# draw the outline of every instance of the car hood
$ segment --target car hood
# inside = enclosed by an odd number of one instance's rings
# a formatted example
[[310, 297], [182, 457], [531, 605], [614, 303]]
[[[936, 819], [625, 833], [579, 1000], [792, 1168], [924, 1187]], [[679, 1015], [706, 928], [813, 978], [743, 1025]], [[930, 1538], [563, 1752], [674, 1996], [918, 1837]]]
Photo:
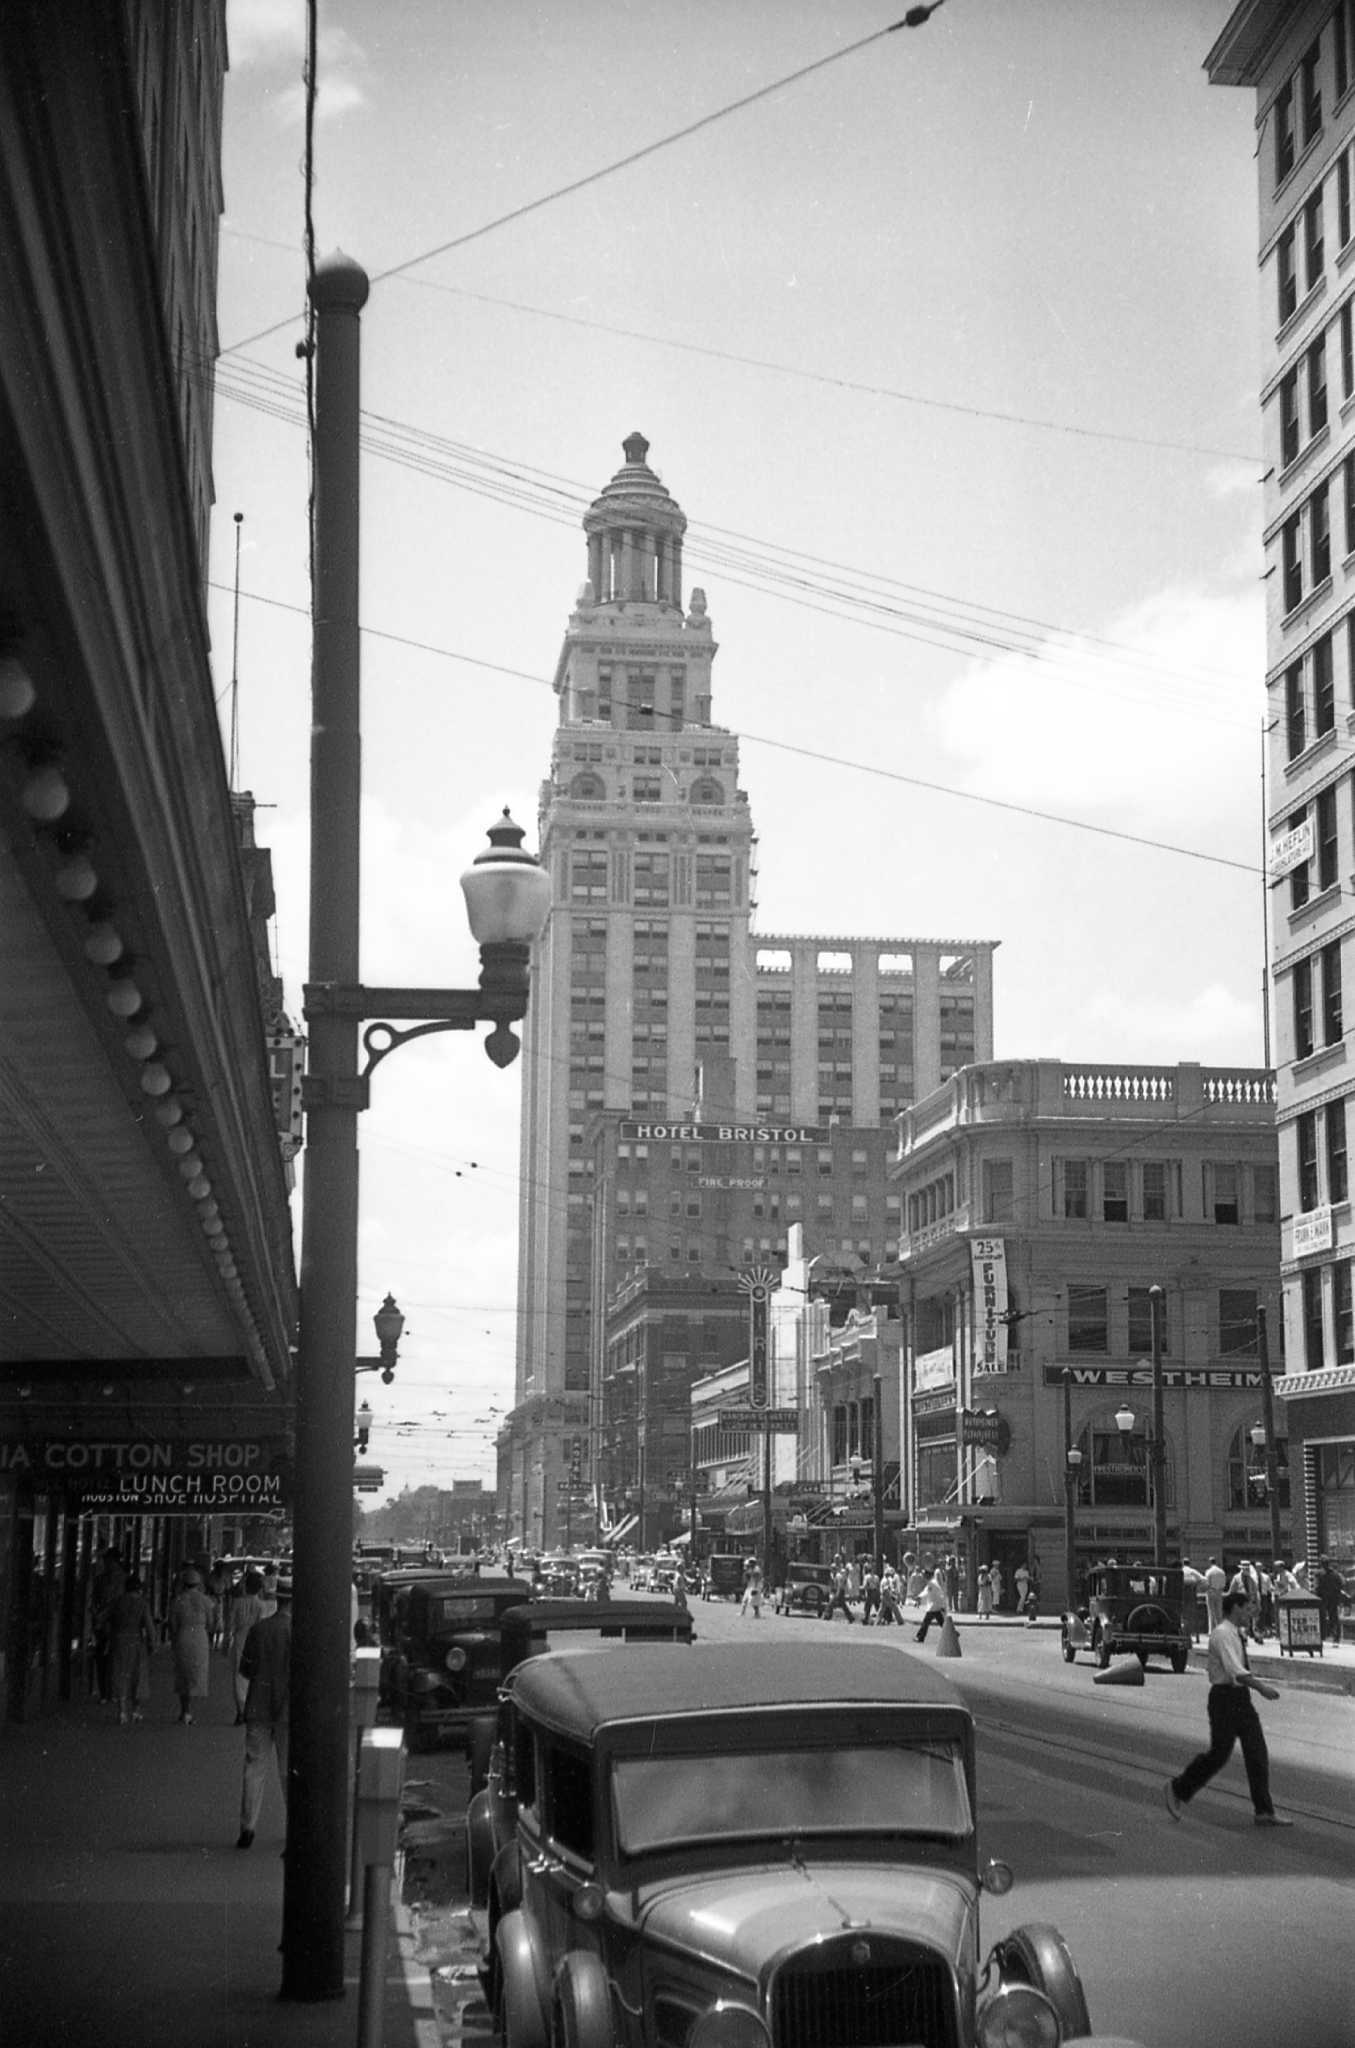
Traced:
[[930, 1867], [901, 1863], [837, 1863], [822, 1858], [788, 1865], [741, 1867], [705, 1877], [657, 1884], [643, 1889], [636, 1900], [638, 1920], [648, 1940], [665, 1943], [754, 1977], [780, 1954], [828, 1936], [866, 1929], [923, 1942], [957, 1960], [974, 1952], [976, 1901], [973, 1884]]

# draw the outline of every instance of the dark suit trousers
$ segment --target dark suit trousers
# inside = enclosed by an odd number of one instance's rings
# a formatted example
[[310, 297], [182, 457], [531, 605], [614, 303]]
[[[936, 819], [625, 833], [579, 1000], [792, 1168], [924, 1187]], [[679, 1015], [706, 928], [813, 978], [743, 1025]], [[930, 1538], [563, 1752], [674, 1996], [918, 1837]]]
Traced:
[[1256, 1813], [1265, 1815], [1273, 1811], [1269, 1785], [1268, 1752], [1263, 1729], [1249, 1690], [1241, 1686], [1227, 1684], [1210, 1687], [1207, 1703], [1211, 1747], [1195, 1757], [1172, 1783], [1177, 1796], [1186, 1803], [1227, 1764], [1235, 1745], [1241, 1746], [1251, 1800]]

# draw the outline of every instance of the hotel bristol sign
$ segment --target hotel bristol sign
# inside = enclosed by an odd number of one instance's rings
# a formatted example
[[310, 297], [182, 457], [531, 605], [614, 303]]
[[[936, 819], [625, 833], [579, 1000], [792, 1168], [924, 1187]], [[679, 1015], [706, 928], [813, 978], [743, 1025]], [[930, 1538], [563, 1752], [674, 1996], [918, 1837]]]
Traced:
[[832, 1134], [824, 1128], [803, 1126], [748, 1126], [708, 1122], [674, 1123], [627, 1121], [620, 1124], [619, 1135], [622, 1140], [658, 1142], [812, 1144], [827, 1142]]
[[210, 1513], [237, 1510], [264, 1512], [284, 1505], [290, 1494], [290, 1463], [276, 1444], [254, 1439], [165, 1439], [150, 1437], [119, 1439], [0, 1439], [0, 1476], [46, 1485], [59, 1484], [80, 1494], [81, 1511]]

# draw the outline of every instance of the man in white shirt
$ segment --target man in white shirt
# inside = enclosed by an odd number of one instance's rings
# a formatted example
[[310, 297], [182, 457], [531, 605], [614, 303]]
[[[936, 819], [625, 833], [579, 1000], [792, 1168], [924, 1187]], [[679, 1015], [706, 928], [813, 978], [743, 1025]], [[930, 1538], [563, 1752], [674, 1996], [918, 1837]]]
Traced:
[[926, 1581], [922, 1590], [921, 1599], [925, 1610], [914, 1640], [923, 1642], [933, 1623], [945, 1624], [946, 1616], [946, 1597], [939, 1570], [934, 1572]]
[[1222, 1618], [1222, 1599], [1228, 1585], [1227, 1575], [1216, 1558], [1210, 1556], [1204, 1576], [1204, 1586], [1207, 1614], [1207, 1626], [1210, 1633], [1217, 1627]]
[[1230, 1589], [1222, 1596], [1223, 1619], [1210, 1633], [1207, 1651], [1209, 1748], [1192, 1759], [1182, 1773], [1167, 1782], [1163, 1792], [1171, 1819], [1180, 1821], [1183, 1807], [1228, 1761], [1236, 1744], [1240, 1744], [1257, 1827], [1289, 1827], [1293, 1821], [1275, 1812], [1270, 1794], [1268, 1751], [1262, 1727], [1251, 1697], [1253, 1691], [1272, 1701], [1281, 1697], [1277, 1689], [1251, 1674], [1241, 1631], [1254, 1612], [1253, 1604], [1244, 1591]]

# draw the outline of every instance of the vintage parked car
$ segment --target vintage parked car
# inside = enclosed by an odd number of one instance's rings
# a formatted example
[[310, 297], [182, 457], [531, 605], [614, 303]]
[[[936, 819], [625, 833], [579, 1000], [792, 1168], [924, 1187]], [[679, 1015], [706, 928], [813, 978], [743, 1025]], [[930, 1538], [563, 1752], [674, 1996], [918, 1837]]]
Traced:
[[827, 1609], [831, 1596], [832, 1571], [829, 1566], [805, 1560], [792, 1560], [787, 1564], [785, 1582], [778, 1588], [775, 1602], [776, 1612], [784, 1614], [805, 1614], [820, 1618]]
[[571, 1599], [577, 1595], [579, 1588], [579, 1572], [577, 1562], [572, 1555], [556, 1553], [544, 1556], [539, 1563], [537, 1591], [539, 1597], [555, 1599]]
[[740, 1598], [744, 1589], [746, 1557], [742, 1554], [721, 1553], [715, 1552], [706, 1558], [703, 1598]]
[[975, 1835], [975, 1738], [968, 1708], [938, 1675], [881, 1647], [843, 1658], [835, 1646], [801, 1641], [547, 1654], [522, 1664], [506, 1687], [500, 1823], [509, 1831], [488, 1872], [485, 1986], [508, 2048], [825, 2048], [1050, 2048], [1091, 2035], [1081, 1983], [1061, 1934], [1046, 1924], [1021, 1925], [982, 1954], [978, 1923], [981, 1892], [1006, 1893], [1013, 1879], [1006, 1865], [980, 1862]]
[[1062, 1617], [1061, 1637], [1064, 1662], [1073, 1663], [1079, 1648], [1087, 1647], [1102, 1670], [1108, 1667], [1115, 1654], [1135, 1654], [1145, 1667], [1153, 1654], [1169, 1658], [1173, 1672], [1185, 1672], [1189, 1659], [1194, 1591], [1185, 1586], [1181, 1569], [1145, 1565], [1099, 1565], [1088, 1571], [1086, 1605], [1078, 1613], [1067, 1613]]
[[379, 1702], [389, 1718], [403, 1727], [410, 1751], [436, 1742], [467, 1743], [472, 1722], [495, 1704], [502, 1669], [501, 1616], [527, 1599], [528, 1587], [519, 1579], [480, 1577], [417, 1569], [386, 1574], [376, 1587], [375, 1616], [381, 1650]]
[[[469, 1745], [472, 1796], [467, 1823], [468, 1864], [474, 1906], [486, 1904], [490, 1863], [512, 1832], [513, 1816], [500, 1743], [506, 1726], [506, 1706], [512, 1674], [525, 1660], [562, 1647], [594, 1645], [600, 1647], [626, 1643], [691, 1643], [696, 1633], [689, 1610], [677, 1603], [615, 1598], [602, 1602], [590, 1599], [572, 1602], [532, 1602], [506, 1611], [501, 1617], [501, 1653], [503, 1680], [497, 1701], [473, 1725]], [[475, 1802], [493, 1776], [494, 1800]]]

